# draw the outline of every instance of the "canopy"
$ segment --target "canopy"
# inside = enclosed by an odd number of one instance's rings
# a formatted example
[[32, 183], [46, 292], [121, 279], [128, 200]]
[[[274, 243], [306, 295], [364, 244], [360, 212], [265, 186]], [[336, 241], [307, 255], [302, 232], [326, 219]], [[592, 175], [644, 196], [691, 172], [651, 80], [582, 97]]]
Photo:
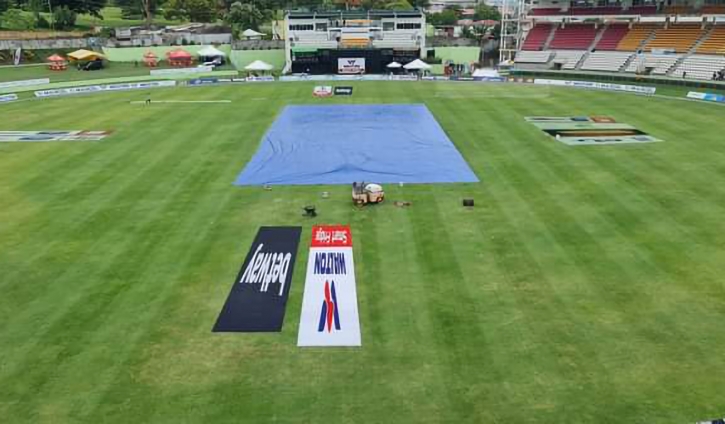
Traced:
[[243, 31], [242, 35], [246, 37], [259, 37], [265, 34], [256, 31], [252, 29], [248, 29], [244, 31]]
[[157, 58], [158, 56], [151, 51], [147, 51], [143, 56], [145, 58]]
[[244, 67], [245, 70], [254, 71], [268, 71], [273, 70], [274, 66], [265, 62], [258, 60], [257, 60]]
[[207, 46], [200, 50], [199, 50], [197, 54], [202, 57], [226, 57], [226, 54], [220, 50], [212, 46]]
[[400, 67], [404, 66], [397, 62], [392, 62], [386, 66], [388, 67], [386, 68], [402, 68]]
[[49, 61], [52, 62], [61, 62], [65, 61], [65, 58], [57, 54], [54, 54], [46, 59]]
[[171, 59], [189, 59], [192, 57], [191, 54], [186, 51], [181, 49], [177, 49], [168, 53], [167, 56]]
[[427, 70], [431, 68], [431, 66], [419, 59], [417, 59], [403, 66], [405, 69], [410, 70]]
[[73, 52], [68, 54], [68, 57], [74, 60], [89, 60], [105, 59], [104, 55], [100, 53], [83, 49]]

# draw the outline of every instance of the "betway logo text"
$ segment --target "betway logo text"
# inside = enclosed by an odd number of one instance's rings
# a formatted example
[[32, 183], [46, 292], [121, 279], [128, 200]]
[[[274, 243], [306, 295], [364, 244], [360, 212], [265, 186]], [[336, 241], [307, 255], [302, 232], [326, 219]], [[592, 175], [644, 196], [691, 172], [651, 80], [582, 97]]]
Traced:
[[257, 248], [252, 258], [239, 281], [239, 283], [247, 283], [252, 284], [261, 283], [260, 292], [266, 292], [270, 284], [280, 283], [279, 296], [282, 296], [291, 258], [291, 253], [261, 252], [264, 245], [260, 244]]
[[331, 252], [315, 253], [314, 274], [323, 274], [328, 275], [343, 274], [347, 274], [345, 262], [345, 256], [343, 253]]

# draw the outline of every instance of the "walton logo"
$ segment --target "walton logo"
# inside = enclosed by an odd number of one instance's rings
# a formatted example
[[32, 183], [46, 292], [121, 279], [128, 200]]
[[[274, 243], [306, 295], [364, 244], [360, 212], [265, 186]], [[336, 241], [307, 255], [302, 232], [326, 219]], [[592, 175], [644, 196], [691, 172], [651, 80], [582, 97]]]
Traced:
[[356, 60], [354, 59], [350, 60], [348, 60], [348, 64], [351, 66], [355, 65], [356, 64]]
[[334, 280], [330, 285], [326, 280], [324, 290], [324, 298], [322, 305], [318, 327], [318, 332], [322, 332], [326, 330], [328, 333], [332, 332], [332, 326], [334, 321], [334, 328], [339, 331], [341, 329], [340, 325], [338, 309], [338, 303], [336, 298], [336, 294]]

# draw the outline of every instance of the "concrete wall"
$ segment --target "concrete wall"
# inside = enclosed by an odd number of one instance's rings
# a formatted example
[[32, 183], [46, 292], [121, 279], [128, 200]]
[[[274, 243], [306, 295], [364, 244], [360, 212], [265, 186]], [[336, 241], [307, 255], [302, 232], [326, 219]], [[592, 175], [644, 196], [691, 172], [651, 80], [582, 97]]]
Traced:
[[[41, 49], [46, 50], [69, 48], [89, 48], [89, 39], [79, 38], [81, 39], [56, 39], [34, 40], [0, 40], [0, 50], [6, 50], [15, 49], [19, 47], [29, 50], [37, 50]], [[98, 39], [92, 39], [91, 41], [98, 41]]]

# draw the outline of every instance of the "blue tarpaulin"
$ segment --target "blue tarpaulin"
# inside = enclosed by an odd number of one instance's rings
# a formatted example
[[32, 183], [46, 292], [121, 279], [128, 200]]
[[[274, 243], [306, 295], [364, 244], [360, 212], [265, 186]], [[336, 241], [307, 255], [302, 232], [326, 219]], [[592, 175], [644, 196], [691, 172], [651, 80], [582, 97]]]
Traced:
[[266, 133], [257, 152], [236, 180], [235, 185], [285, 185], [350, 184], [355, 181], [386, 183], [433, 183], [478, 182], [477, 178], [425, 105], [323, 105], [317, 106], [287, 106]]

